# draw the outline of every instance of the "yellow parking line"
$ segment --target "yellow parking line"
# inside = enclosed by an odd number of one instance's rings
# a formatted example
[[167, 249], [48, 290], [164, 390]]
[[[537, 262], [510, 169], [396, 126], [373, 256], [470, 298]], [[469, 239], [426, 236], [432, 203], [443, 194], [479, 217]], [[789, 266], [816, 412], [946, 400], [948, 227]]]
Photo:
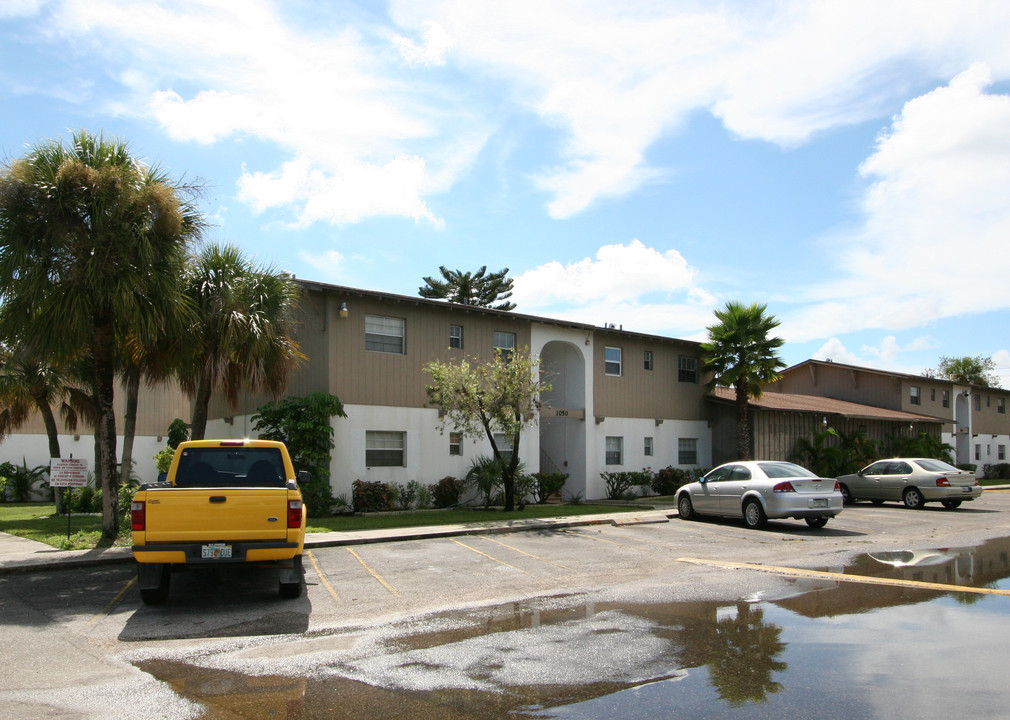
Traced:
[[498, 559], [453, 538], [448, 538], [453, 542], [469, 550], [493, 561], [518, 571], [526, 574], [530, 574], [525, 571], [508, 563]]
[[729, 562], [682, 557], [676, 560], [680, 562], [730, 569], [746, 569], [798, 577], [808, 577], [843, 582], [882, 585], [914, 588], [935, 591], [972, 593], [1010, 596], [1010, 590], [975, 587], [890, 578], [857, 575], [747, 563]]
[[561, 533], [573, 535], [578, 537], [606, 543], [616, 545], [620, 547], [630, 547], [630, 546], [617, 542], [585, 533], [567, 530], [561, 530]]
[[340, 601], [339, 595], [331, 585], [318, 564], [312, 552], [310, 550], [305, 553], [309, 559], [320, 581], [334, 599], [338, 604]]
[[113, 609], [119, 604], [125, 595], [138, 581], [136, 574], [103, 609], [100, 613], [98, 613], [89, 620], [88, 625], [93, 625], [106, 616], [110, 614]]
[[365, 562], [354, 550], [349, 547], [345, 547], [346, 550], [354, 556], [365, 569], [393, 595], [399, 597], [400, 593]]
[[567, 570], [571, 570], [571, 568], [553, 562], [526, 552], [520, 549], [504, 543], [489, 537], [483, 537], [482, 539], [495, 543], [499, 545], [536, 560]]

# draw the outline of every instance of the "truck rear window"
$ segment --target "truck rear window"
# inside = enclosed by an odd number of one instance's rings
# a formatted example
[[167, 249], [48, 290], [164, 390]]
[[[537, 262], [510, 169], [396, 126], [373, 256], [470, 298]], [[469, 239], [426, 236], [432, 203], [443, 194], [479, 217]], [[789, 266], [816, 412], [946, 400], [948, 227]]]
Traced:
[[277, 448], [235, 447], [197, 447], [183, 450], [176, 473], [175, 482], [176, 487], [190, 488], [207, 487], [285, 487], [286, 481], [281, 454]]

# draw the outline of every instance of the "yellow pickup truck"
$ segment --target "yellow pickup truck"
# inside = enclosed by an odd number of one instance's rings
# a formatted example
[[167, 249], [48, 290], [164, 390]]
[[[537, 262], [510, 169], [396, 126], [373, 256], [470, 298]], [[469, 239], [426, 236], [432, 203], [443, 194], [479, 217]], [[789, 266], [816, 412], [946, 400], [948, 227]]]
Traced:
[[307, 471], [296, 474], [284, 443], [261, 440], [205, 440], [180, 443], [165, 480], [140, 486], [131, 504], [134, 557], [138, 564], [138, 581], [142, 599], [147, 604], [163, 603], [168, 596], [172, 570], [193, 566], [203, 567], [234, 563], [270, 563], [279, 567], [279, 593], [284, 598], [297, 598], [302, 592], [302, 554], [304, 546], [306, 509], [297, 483], [309, 480]]

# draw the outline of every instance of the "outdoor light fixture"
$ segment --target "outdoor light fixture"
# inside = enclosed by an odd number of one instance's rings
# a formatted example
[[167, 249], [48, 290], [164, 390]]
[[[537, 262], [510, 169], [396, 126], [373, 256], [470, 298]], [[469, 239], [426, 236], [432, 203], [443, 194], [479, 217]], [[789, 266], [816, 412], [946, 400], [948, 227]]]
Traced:
[[346, 301], [340, 304], [339, 315], [342, 318], [347, 318], [349, 313]]

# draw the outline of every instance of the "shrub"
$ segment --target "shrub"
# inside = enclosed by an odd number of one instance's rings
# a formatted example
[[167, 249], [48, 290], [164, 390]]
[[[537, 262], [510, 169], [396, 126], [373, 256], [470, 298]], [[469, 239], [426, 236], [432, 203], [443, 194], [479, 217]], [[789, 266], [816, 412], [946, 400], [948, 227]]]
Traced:
[[169, 424], [167, 435], [167, 441], [168, 447], [174, 451], [180, 443], [189, 439], [189, 432], [186, 424], [182, 419], [176, 418]]
[[489, 507], [502, 490], [502, 465], [497, 459], [485, 456], [480, 456], [474, 460], [471, 467], [464, 480], [466, 490], [470, 491], [475, 490], [483, 497], [483, 503], [485, 508]]
[[175, 448], [170, 445], [169, 446], [158, 451], [153, 457], [155, 461], [158, 474], [167, 473], [170, 468], [173, 457], [174, 459]]
[[999, 463], [997, 464], [986, 464], [983, 469], [985, 479], [1010, 479], [1010, 463]]
[[533, 497], [534, 499], [537, 495], [538, 480], [534, 475], [526, 474], [516, 475], [514, 486], [514, 499], [517, 505], [521, 507], [527, 503], [527, 499]]
[[328, 479], [312, 477], [309, 481], [300, 484], [299, 486], [306, 508], [308, 517], [323, 517], [332, 514], [336, 503]]
[[389, 485], [377, 481], [367, 482], [355, 480], [352, 485], [353, 506], [356, 512], [368, 512], [387, 511], [392, 509], [389, 499]]
[[411, 509], [416, 501], [418, 484], [416, 481], [410, 481], [407, 486], [396, 484], [390, 484], [389, 489], [389, 503], [396, 509], [404, 511]]
[[464, 489], [464, 483], [453, 476], [446, 476], [436, 483], [429, 486], [431, 498], [431, 503], [437, 508], [445, 508], [458, 505]]
[[7, 462], [0, 469], [6, 479], [5, 490], [14, 502], [30, 502], [35, 483], [45, 479], [49, 466], [42, 465], [32, 468], [28, 468], [26, 460], [23, 460], [22, 466], [17, 466]]
[[408, 490], [413, 489], [416, 507], [418, 509], [425, 509], [430, 507], [432, 494], [429, 487], [420, 483], [415, 480], [411, 480], [408, 484]]
[[536, 485], [534, 490], [535, 496], [535, 500], [538, 504], [542, 504], [546, 502], [548, 497], [556, 493], [561, 492], [569, 476], [567, 473], [547, 473], [539, 472], [532, 475], [536, 480]]
[[607, 498], [614, 500], [623, 498], [632, 485], [630, 473], [623, 471], [617, 472], [608, 472], [600, 473], [606, 485]]
[[652, 490], [658, 495], [662, 496], [673, 495], [682, 486], [691, 481], [688, 472], [682, 469], [671, 466], [661, 469], [654, 475], [651, 486]]
[[958, 469], [972, 472], [976, 472], [977, 468], [976, 464], [965, 463], [956, 465]]

